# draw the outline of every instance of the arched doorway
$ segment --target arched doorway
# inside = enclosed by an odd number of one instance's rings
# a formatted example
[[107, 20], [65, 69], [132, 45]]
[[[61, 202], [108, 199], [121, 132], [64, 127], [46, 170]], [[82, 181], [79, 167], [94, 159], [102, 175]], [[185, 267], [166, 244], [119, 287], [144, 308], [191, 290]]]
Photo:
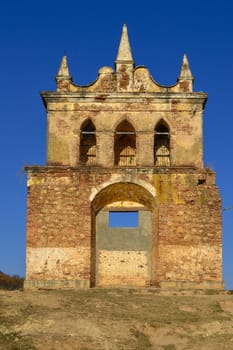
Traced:
[[[154, 278], [153, 270], [156, 257], [154, 246], [156, 246], [155, 219], [155, 199], [151, 193], [143, 187], [137, 184], [133, 183], [118, 182], [110, 185], [98, 192], [92, 203], [93, 222], [92, 223], [92, 286], [141, 286], [143, 287], [151, 285]], [[121, 215], [129, 219], [132, 214], [136, 217], [136, 224], [133, 225], [121, 224]], [[111, 225], [111, 214], [119, 214], [119, 224], [115, 225]]]

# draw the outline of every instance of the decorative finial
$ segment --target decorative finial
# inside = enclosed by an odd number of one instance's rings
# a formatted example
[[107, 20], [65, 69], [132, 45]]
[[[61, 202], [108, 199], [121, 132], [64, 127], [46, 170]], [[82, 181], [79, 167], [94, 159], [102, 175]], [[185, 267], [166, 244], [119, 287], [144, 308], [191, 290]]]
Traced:
[[189, 65], [188, 59], [186, 54], [184, 54], [183, 59], [183, 60], [180, 73], [179, 80], [194, 80], [194, 78], [191, 72]]
[[117, 56], [116, 61], [124, 61], [133, 62], [133, 59], [129, 41], [127, 27], [125, 23], [123, 26], [121, 38], [120, 42]]
[[56, 78], [60, 79], [64, 79], [69, 80], [71, 79], [71, 77], [68, 66], [67, 60], [67, 56], [65, 54], [62, 59], [62, 61]]

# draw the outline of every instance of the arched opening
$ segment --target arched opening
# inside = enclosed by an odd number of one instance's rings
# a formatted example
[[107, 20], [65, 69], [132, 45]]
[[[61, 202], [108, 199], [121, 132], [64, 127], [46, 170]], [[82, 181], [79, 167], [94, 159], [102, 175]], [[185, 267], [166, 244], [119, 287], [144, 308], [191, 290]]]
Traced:
[[168, 126], [166, 125], [164, 121], [160, 121], [157, 125], [155, 129], [154, 144], [154, 162], [156, 166], [170, 166], [170, 135]]
[[123, 120], [117, 127], [115, 132], [114, 147], [115, 161], [115, 165], [122, 166], [135, 166], [136, 164], [136, 135], [135, 130], [131, 124], [126, 120]]
[[91, 120], [88, 119], [88, 120], [84, 122], [81, 128], [80, 139], [80, 163], [87, 165], [95, 165], [96, 163], [96, 130], [94, 125]]
[[[156, 242], [155, 223], [156, 219], [155, 210], [155, 199], [149, 191], [142, 187], [134, 183], [129, 183], [119, 182], [108, 186], [100, 191], [95, 197], [92, 203], [92, 250], [91, 263], [92, 267], [91, 278], [91, 286], [150, 286], [154, 280], [153, 268], [158, 259], [155, 251], [157, 246]], [[124, 217], [132, 213], [137, 214], [138, 220], [137, 224], [121, 224], [121, 221], [115, 225], [111, 225], [110, 218], [112, 213], [123, 214]]]
[[80, 162], [81, 164], [90, 165], [95, 165], [96, 163], [96, 142], [95, 127], [91, 120], [87, 119], [83, 124], [81, 128], [80, 141]]

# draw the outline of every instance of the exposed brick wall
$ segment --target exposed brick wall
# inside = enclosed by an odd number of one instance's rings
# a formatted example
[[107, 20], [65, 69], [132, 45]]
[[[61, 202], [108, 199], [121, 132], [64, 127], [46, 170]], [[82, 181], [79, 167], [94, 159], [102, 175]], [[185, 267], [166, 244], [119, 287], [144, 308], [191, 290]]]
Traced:
[[[172, 169], [168, 174], [158, 173], [143, 174], [142, 168], [136, 169], [131, 177], [132, 181], [147, 183], [154, 188], [156, 194], [154, 197], [147, 189], [125, 181], [124, 169], [94, 169], [79, 168], [75, 169], [69, 168], [45, 167], [43, 168], [31, 168], [29, 172], [28, 187], [27, 262], [27, 280], [52, 279], [56, 280], [73, 279], [90, 281], [90, 277], [95, 279], [96, 268], [95, 263], [93, 236], [99, 233], [95, 231], [95, 223], [90, 222], [96, 210], [118, 200], [132, 200], [140, 202], [152, 211], [152, 257], [151, 268], [152, 277], [150, 283], [154, 285], [159, 285], [160, 281], [171, 281], [169, 280], [200, 282], [208, 280], [221, 283], [221, 202], [217, 188], [213, 183], [215, 174], [208, 171], [199, 172], [193, 169]], [[111, 276], [101, 277], [104, 284], [111, 284]], [[105, 183], [105, 187], [90, 199], [97, 188]], [[137, 282], [135, 276], [135, 284], [140, 284], [146, 276], [141, 276]], [[132, 278], [125, 276], [124, 281], [133, 284]], [[112, 277], [113, 285], [117, 281], [116, 272]], [[206, 180], [199, 185], [198, 179]]]

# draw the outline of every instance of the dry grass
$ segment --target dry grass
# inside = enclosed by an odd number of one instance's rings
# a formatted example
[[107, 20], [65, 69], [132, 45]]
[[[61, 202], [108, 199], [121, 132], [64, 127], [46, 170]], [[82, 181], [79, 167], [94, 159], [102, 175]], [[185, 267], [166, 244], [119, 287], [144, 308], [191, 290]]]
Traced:
[[40, 291], [34, 292], [24, 291], [0, 291], [0, 349], [15, 349], [24, 350], [43, 349], [112, 350], [143, 350], [147, 349], [164, 350], [233, 350], [233, 295], [224, 293], [204, 295], [200, 293], [194, 294], [190, 292], [168, 293], [164, 291], [136, 289], [92, 289], [90, 290], [68, 291]]

